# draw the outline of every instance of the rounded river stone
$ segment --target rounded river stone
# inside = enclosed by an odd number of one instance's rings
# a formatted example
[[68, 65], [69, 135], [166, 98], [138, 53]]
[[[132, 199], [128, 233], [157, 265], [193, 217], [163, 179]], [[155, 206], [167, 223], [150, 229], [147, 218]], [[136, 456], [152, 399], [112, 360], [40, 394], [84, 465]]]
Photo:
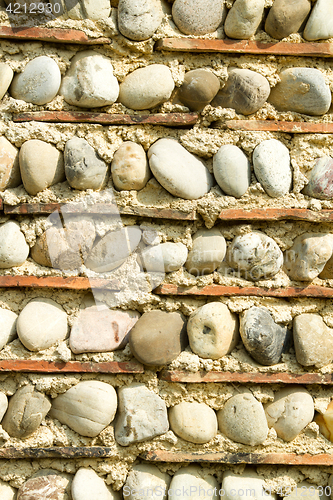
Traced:
[[265, 30], [272, 38], [280, 40], [290, 35], [290, 34], [298, 32], [305, 21], [311, 9], [311, 0], [275, 0], [268, 14], [265, 25]]
[[324, 322], [322, 318], [319, 314], [309, 313], [304, 313], [295, 317], [293, 321], [293, 335], [296, 358], [297, 362], [303, 366], [315, 366], [316, 368], [320, 368], [329, 364], [333, 359], [333, 329], [329, 328]]
[[208, 443], [210, 441], [216, 436], [218, 427], [216, 414], [214, 410], [204, 403], [190, 402], [186, 402], [184, 401], [170, 408], [169, 413], [169, 420], [171, 429], [176, 435], [189, 442], [200, 444]]
[[303, 194], [319, 199], [328, 200], [333, 198], [333, 159], [329, 156], [325, 156], [318, 158], [313, 168], [310, 173], [309, 182], [303, 190]]
[[168, 488], [171, 480], [170, 476], [166, 473], [161, 472], [155, 465], [137, 464], [132, 467], [127, 477], [123, 490], [123, 496], [128, 500], [166, 500]]
[[10, 486], [8, 482], [2, 481], [0, 478], [0, 496], [1, 500], [15, 500], [17, 499], [16, 492], [17, 490]]
[[253, 162], [255, 175], [258, 180], [266, 192], [269, 196], [275, 198], [286, 195], [290, 191], [292, 183], [292, 176], [290, 156], [288, 148], [278, 140], [274, 139], [270, 139], [262, 142], [256, 147], [253, 153]]
[[244, 492], [250, 492], [251, 498], [259, 500], [263, 497], [269, 500], [277, 500], [277, 495], [266, 490], [265, 486], [265, 482], [262, 476], [260, 476], [254, 471], [245, 469], [241, 475], [233, 473], [232, 471], [226, 471], [223, 473], [222, 490], [224, 491], [223, 500], [244, 500]]
[[222, 145], [213, 158], [213, 169], [215, 178], [222, 191], [228, 195], [240, 198], [247, 190], [251, 182], [251, 166], [248, 159], [241, 149], [234, 145]]
[[115, 153], [111, 165], [111, 172], [114, 185], [118, 190], [140, 190], [144, 188], [151, 176], [151, 175], [145, 151], [141, 145], [130, 141], [125, 141], [118, 149]]
[[80, 468], [76, 473], [72, 482], [71, 489], [73, 500], [90, 500], [93, 498], [100, 500], [120, 500], [120, 494], [113, 491], [97, 473], [92, 469], [84, 468]]
[[7, 269], [20, 266], [25, 262], [29, 254], [29, 247], [22, 232], [20, 231], [20, 227], [18, 223], [13, 221], [9, 221], [0, 225], [0, 269]]
[[168, 242], [145, 248], [141, 253], [139, 259], [142, 268], [147, 272], [156, 272], [167, 273], [179, 270], [185, 264], [188, 254], [187, 247], [181, 243]]
[[12, 81], [14, 74], [13, 70], [11, 68], [8, 64], [1, 62], [0, 65], [0, 99], [2, 99], [6, 93]]
[[1, 307], [0, 312], [0, 349], [2, 349], [5, 345], [13, 340], [17, 337], [16, 324], [18, 315], [13, 312], [7, 309], [2, 309]]
[[26, 481], [20, 488], [18, 492], [17, 500], [71, 500], [71, 475], [60, 473], [58, 471], [50, 469], [42, 469]]
[[226, 242], [219, 229], [214, 228], [212, 229], [201, 229], [195, 233], [192, 239], [193, 241], [192, 248], [189, 253], [185, 266], [188, 272], [196, 276], [201, 275], [209, 274], [215, 271], [222, 262], [226, 254]]
[[[202, 467], [190, 465], [190, 466], [179, 469], [174, 475], [170, 484], [170, 489], [173, 493], [172, 498], [175, 500], [182, 500], [186, 498], [189, 500], [217, 500], [218, 498], [219, 484], [214, 476], [210, 475], [205, 470], [204, 475]], [[169, 494], [169, 499], [172, 497]]]
[[236, 0], [233, 4], [226, 18], [224, 26], [224, 30], [228, 38], [243, 39], [247, 39], [253, 36], [256, 32], [262, 19], [264, 11], [265, 0]]
[[178, 92], [178, 96], [181, 102], [191, 110], [194, 111], [199, 111], [209, 104], [216, 95], [220, 88], [220, 81], [212, 72], [202, 69], [188, 71], [185, 75], [184, 81]]
[[[318, 413], [315, 418], [315, 422], [318, 424], [320, 432], [329, 440], [333, 443], [333, 401], [331, 401], [328, 405], [326, 410], [324, 414]], [[332, 478], [330, 481], [331, 485], [332, 483]]]
[[122, 35], [132, 40], [139, 41], [146, 40], [153, 35], [161, 23], [163, 17], [163, 13], [161, 3], [159, 0], [119, 0], [118, 9], [118, 28]]
[[313, 41], [323, 39], [327, 39], [333, 37], [333, 3], [329, 0], [317, 0], [313, 7], [309, 18], [304, 31], [303, 36], [306, 40]]
[[172, 16], [176, 25], [181, 32], [188, 35], [202, 35], [214, 32], [219, 26], [222, 20], [223, 8], [222, 9], [223, 1], [221, 0], [175, 0], [172, 7]]
[[8, 188], [13, 188], [18, 186], [22, 183], [20, 170], [19, 163], [19, 153], [18, 149], [9, 142], [3, 135], [0, 139], [0, 191], [3, 191]]

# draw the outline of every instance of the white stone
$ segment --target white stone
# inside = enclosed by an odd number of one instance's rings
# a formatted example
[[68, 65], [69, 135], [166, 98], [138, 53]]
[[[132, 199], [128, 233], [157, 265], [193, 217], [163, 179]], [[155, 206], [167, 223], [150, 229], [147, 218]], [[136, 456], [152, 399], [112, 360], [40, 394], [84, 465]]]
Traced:
[[256, 147], [253, 153], [253, 160], [254, 170], [256, 177], [261, 184], [268, 195], [274, 198], [286, 195], [290, 190], [292, 182], [292, 175], [289, 150], [286, 146], [276, 139], [270, 139], [262, 142]]
[[21, 233], [19, 224], [13, 221], [8, 221], [0, 226], [0, 269], [6, 269], [22, 265], [26, 260], [29, 254], [29, 247], [22, 232]]
[[0, 99], [2, 99], [7, 91], [12, 81], [14, 74], [13, 70], [12, 70], [8, 64], [1, 62], [0, 65]]
[[236, 0], [232, 6], [226, 18], [224, 26], [224, 31], [229, 38], [242, 39], [247, 39], [255, 34], [263, 17], [265, 2], [265, 0]]
[[[218, 500], [219, 485], [217, 481], [213, 476], [208, 474], [199, 466], [194, 466], [190, 465], [190, 466], [182, 468], [175, 473], [170, 484], [169, 492], [169, 500], [184, 500], [184, 498], [191, 500]], [[171, 496], [171, 489], [173, 494]]]
[[102, 478], [98, 476], [96, 472], [92, 469], [80, 468], [76, 473], [72, 482], [71, 489], [73, 500], [90, 500], [93, 498], [100, 500], [120, 500], [120, 494], [113, 491], [110, 486], [107, 486], [105, 482]]
[[15, 339], [17, 335], [16, 326], [17, 319], [18, 315], [9, 310], [5, 309], [0, 309], [0, 350], [8, 343]]
[[[6, 395], [2, 392], [0, 392], [0, 424], [7, 410], [8, 406], [8, 400]], [[1, 491], [1, 485], [0, 487], [0, 493]], [[2, 499], [1, 495], [0, 498]]]
[[146, 248], [141, 252], [139, 261], [143, 268], [148, 272], [160, 272], [165, 273], [176, 271], [182, 267], [185, 263], [188, 255], [187, 247], [181, 243], [166, 242], [158, 245]]
[[167, 496], [167, 492], [171, 479], [167, 473], [162, 473], [155, 465], [139, 464], [133, 466], [127, 477], [123, 490], [123, 496], [125, 500], [166, 500]]
[[201, 444], [207, 443], [213, 439], [216, 436], [218, 427], [216, 414], [214, 410], [204, 403], [190, 402], [183, 401], [169, 409], [169, 418], [171, 430], [177, 435], [186, 441]]
[[162, 6], [160, 0], [119, 0], [118, 9], [118, 28], [122, 35], [132, 40], [141, 41], [150, 38], [155, 32], [161, 23], [163, 16]]
[[313, 7], [309, 18], [304, 31], [303, 36], [305, 39], [311, 41], [323, 39], [327, 39], [333, 37], [333, 4], [331, 0], [317, 0]]
[[14, 146], [3, 136], [0, 139], [0, 191], [3, 191], [8, 188], [12, 188], [17, 187], [22, 183], [20, 170], [19, 163], [19, 153], [18, 149]]
[[213, 169], [215, 178], [222, 191], [228, 195], [240, 198], [247, 190], [250, 185], [251, 179], [251, 167], [248, 159], [241, 149], [234, 145], [225, 145], [220, 147], [218, 151], [213, 158]]
[[17, 490], [10, 486], [9, 483], [7, 483], [3, 481], [0, 478], [0, 496], [1, 500], [15, 500], [16, 498], [16, 494]]
[[223, 500], [244, 500], [244, 498], [248, 494], [243, 492], [249, 492], [251, 500], [262, 500], [264, 497], [268, 500], [276, 500], [278, 495], [269, 493], [265, 488], [265, 481], [255, 472], [246, 470], [240, 475], [236, 474], [231, 471], [225, 471], [223, 474], [222, 488], [224, 491]]

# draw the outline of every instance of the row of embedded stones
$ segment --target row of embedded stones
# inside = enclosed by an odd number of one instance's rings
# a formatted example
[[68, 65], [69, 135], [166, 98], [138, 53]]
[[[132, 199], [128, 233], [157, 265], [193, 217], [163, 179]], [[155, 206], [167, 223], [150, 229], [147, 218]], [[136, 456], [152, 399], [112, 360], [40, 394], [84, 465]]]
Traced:
[[232, 69], [224, 87], [220, 90], [220, 81], [211, 71], [202, 69], [193, 70], [186, 73], [182, 86], [174, 94], [175, 84], [168, 66], [161, 64], [152, 64], [135, 70], [126, 76], [120, 86], [113, 72], [112, 59], [91, 50], [80, 52], [73, 57], [69, 70], [62, 80], [59, 65], [49, 56], [40, 56], [28, 62], [23, 71], [15, 75], [10, 67], [5, 62], [0, 65], [0, 98], [8, 91], [13, 98], [39, 105], [43, 105], [52, 101], [59, 92], [68, 104], [84, 108], [96, 108], [110, 105], [117, 101], [132, 110], [146, 110], [154, 108], [170, 99], [175, 103], [181, 103], [194, 111], [200, 111], [211, 102], [212, 106], [235, 109], [238, 114], [249, 115], [259, 110], [267, 100], [279, 111], [291, 111], [308, 115], [323, 115], [329, 110], [331, 103], [331, 92], [321, 71], [313, 68], [298, 67], [285, 69], [279, 74], [280, 82], [271, 90], [268, 80], [259, 73], [245, 69]]

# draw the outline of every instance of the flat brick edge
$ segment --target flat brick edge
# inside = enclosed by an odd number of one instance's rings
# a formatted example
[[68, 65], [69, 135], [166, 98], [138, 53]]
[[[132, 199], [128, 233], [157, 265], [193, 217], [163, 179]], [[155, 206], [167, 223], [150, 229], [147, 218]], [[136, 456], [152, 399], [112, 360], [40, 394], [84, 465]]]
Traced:
[[0, 288], [10, 288], [23, 287], [32, 288], [50, 288], [76, 290], [89, 290], [93, 288], [99, 289], [120, 290], [120, 284], [118, 280], [97, 279], [81, 277], [56, 277], [48, 276], [44, 277], [28, 276], [19, 276], [0, 276]]
[[317, 212], [307, 209], [298, 209], [292, 208], [288, 209], [272, 208], [260, 208], [251, 210], [239, 209], [223, 209], [218, 219], [231, 221], [232, 220], [238, 221], [239, 220], [247, 220], [252, 221], [256, 220], [263, 221], [272, 220], [276, 221], [287, 220], [296, 220], [316, 222], [333, 222], [333, 210], [322, 210]]
[[163, 370], [159, 375], [159, 379], [170, 382], [191, 383], [243, 383], [266, 384], [272, 384], [277, 383], [290, 384], [315, 385], [319, 384], [324, 385], [333, 385], [333, 375], [324, 375], [317, 373], [296, 374], [282, 373], [259, 373], [221, 372], [216, 371], [191, 373], [184, 371], [179, 371]]
[[144, 366], [136, 361], [120, 362], [113, 361], [111, 362], [81, 362], [77, 361], [63, 362], [56, 362], [40, 360], [2, 360], [0, 363], [0, 372], [45, 373], [98, 373], [113, 374], [136, 373], [144, 373]]
[[213, 123], [213, 128], [218, 128], [231, 130], [252, 131], [259, 131], [282, 132], [293, 134], [316, 133], [329, 134], [333, 133], [333, 123], [323, 123], [301, 122], [291, 122], [267, 120], [233, 120], [221, 121], [219, 120]]
[[89, 38], [83, 31], [74, 29], [51, 28], [31, 27], [24, 27], [13, 28], [15, 27], [0, 26], [0, 38], [5, 39], [12, 39], [18, 41], [40, 41], [58, 43], [89, 44], [87, 45], [110, 44], [111, 40], [108, 38]]

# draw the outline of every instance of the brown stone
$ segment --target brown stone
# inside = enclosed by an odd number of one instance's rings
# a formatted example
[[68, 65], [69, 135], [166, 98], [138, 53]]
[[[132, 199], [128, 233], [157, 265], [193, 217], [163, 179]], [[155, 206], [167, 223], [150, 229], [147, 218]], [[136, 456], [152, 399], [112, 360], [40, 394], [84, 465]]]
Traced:
[[299, 31], [302, 25], [305, 21], [311, 9], [311, 0], [275, 0], [268, 14], [265, 25], [265, 30], [271, 37], [279, 40]]
[[54, 470], [47, 469], [40, 471], [25, 482], [20, 488], [18, 492], [17, 500], [71, 500], [71, 485], [70, 476], [66, 474], [62, 474]]
[[13, 188], [19, 186], [21, 183], [21, 176], [20, 172], [19, 163], [18, 149], [14, 146], [4, 137], [0, 137], [0, 191], [3, 191], [8, 188]]
[[316, 163], [310, 173], [309, 182], [303, 190], [303, 194], [316, 198], [325, 200], [329, 200], [333, 198], [333, 159], [329, 156], [325, 156], [317, 159]]
[[187, 106], [192, 111], [198, 111], [203, 109], [208, 104], [209, 104], [216, 95], [220, 88], [220, 83], [218, 78], [210, 71], [201, 69], [198, 69], [187, 72], [185, 76], [184, 81], [178, 92], [178, 96], [181, 102]]

